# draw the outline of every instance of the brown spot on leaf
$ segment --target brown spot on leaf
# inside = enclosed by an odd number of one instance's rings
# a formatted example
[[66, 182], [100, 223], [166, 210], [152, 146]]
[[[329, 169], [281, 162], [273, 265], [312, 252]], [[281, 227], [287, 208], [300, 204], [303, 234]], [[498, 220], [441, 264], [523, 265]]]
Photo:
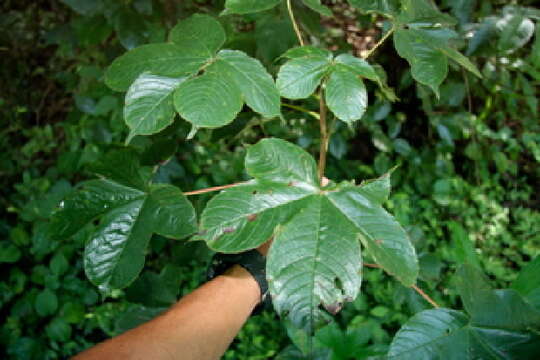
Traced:
[[377, 240], [375, 240], [375, 242], [377, 245], [381, 245], [383, 242], [383, 240], [379, 239]]
[[223, 233], [231, 233], [235, 231], [236, 229], [233, 227], [228, 227], [223, 229]]
[[297, 183], [294, 181], [290, 181], [287, 186], [292, 187], [290, 186], [295, 186]]
[[252, 221], [256, 220], [257, 216], [257, 214], [251, 214], [247, 216], [248, 221]]
[[324, 307], [330, 314], [335, 315], [342, 309], [343, 305], [343, 304], [339, 302], [331, 304], [325, 305], [324, 306]]

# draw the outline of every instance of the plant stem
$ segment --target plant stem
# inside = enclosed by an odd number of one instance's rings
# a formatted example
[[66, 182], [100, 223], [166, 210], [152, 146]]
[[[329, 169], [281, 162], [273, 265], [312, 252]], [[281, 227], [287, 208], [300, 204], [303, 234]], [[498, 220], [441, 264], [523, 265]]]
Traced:
[[298, 25], [295, 19], [294, 14], [292, 9], [291, 0], [287, 0], [287, 7], [290, 18], [295, 32], [301, 46], [304, 46], [304, 42]]
[[370, 57], [388, 38], [388, 37], [392, 35], [395, 30], [395, 27], [392, 27], [376, 44], [373, 48], [368, 51], [368, 52], [364, 57], [364, 59], [366, 59]]
[[412, 288], [428, 302], [434, 307], [437, 308], [441, 307], [430, 297], [422, 290], [417, 286], [413, 284]]
[[196, 195], [211, 192], [217, 191], [237, 186], [246, 183], [244, 182], [238, 182], [240, 183], [236, 183], [227, 185], [212, 187], [193, 191], [189, 192], [185, 192], [184, 195], [187, 196]]
[[[434, 307], [436, 308], [440, 308], [440, 306], [429, 296], [422, 290], [416, 285], [412, 285], [411, 288], [413, 289], [428, 302]], [[371, 268], [381, 268], [381, 266], [377, 264], [367, 263], [363, 263], [363, 266]]]
[[309, 110], [300, 106], [294, 105], [292, 104], [282, 103], [282, 106], [290, 108], [307, 114], [313, 117], [318, 120], [320, 119], [320, 117], [318, 113]]
[[323, 91], [321, 86], [319, 97], [319, 116], [321, 140], [320, 141], [319, 166], [319, 179], [322, 185], [326, 164], [327, 148], [328, 150], [329, 137], [326, 120], [327, 114], [326, 104], [325, 104]]

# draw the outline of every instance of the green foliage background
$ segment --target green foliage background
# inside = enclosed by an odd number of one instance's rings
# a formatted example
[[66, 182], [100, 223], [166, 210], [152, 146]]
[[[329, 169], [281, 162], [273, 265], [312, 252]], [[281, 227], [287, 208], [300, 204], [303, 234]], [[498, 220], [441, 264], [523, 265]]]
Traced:
[[[50, 216], [59, 203], [82, 180], [93, 178], [96, 163], [123, 145], [129, 131], [123, 120], [123, 96], [104, 85], [104, 72], [114, 58], [137, 45], [164, 41], [169, 28], [197, 11], [218, 16], [224, 1], [129, 0], [109, 2], [77, 0], [49, 1], [3, 1], [0, 6], [0, 124], [0, 320], [0, 357], [12, 359], [51, 359], [67, 357], [151, 317], [202, 282], [210, 252], [202, 242], [170, 241], [156, 234], [152, 237], [144, 272], [130, 287], [104, 300], [85, 276], [81, 256], [91, 228], [66, 241], [54, 241], [46, 234]], [[538, 119], [538, 85], [540, 81], [540, 31], [530, 32], [540, 17], [531, 0], [518, 2], [524, 7], [517, 22], [507, 1], [477, 1], [441, 0], [437, 5], [457, 18], [461, 50], [472, 58], [484, 76], [479, 79], [453, 65], [437, 99], [428, 87], [414, 83], [407, 62], [399, 57], [391, 44], [384, 44], [373, 56], [388, 72], [388, 82], [400, 100], [390, 103], [374, 85], [369, 83], [370, 105], [361, 120], [350, 127], [338, 121], [331, 124], [334, 132], [330, 143], [327, 176], [333, 180], [374, 178], [399, 164], [393, 175], [393, 192], [386, 206], [408, 230], [420, 258], [420, 286], [444, 307], [461, 308], [453, 282], [457, 263], [468, 262], [483, 268], [494, 287], [507, 288], [521, 268], [540, 253], [540, 123]], [[282, 107], [284, 119], [265, 120], [250, 112], [242, 112], [232, 124], [216, 130], [201, 130], [188, 142], [188, 123], [177, 121], [155, 136], [133, 138], [130, 145], [146, 165], [155, 165], [154, 182], [175, 184], [185, 191], [232, 183], [247, 179], [243, 166], [246, 144], [253, 144], [263, 137], [280, 137], [316, 154], [319, 140], [318, 124], [311, 117], [290, 107]], [[365, 269], [362, 293], [354, 303], [346, 305], [333, 325], [318, 335], [318, 341], [333, 352], [333, 359], [363, 358], [371, 352], [386, 351], [395, 332], [412, 315], [430, 307], [417, 293], [394, 282], [379, 269]], [[269, 11], [247, 15], [229, 15], [219, 18], [227, 30], [227, 48], [241, 50], [260, 60], [275, 76], [278, 66], [277, 57], [297, 42], [283, 5]], [[321, 17], [298, 1], [298, 18], [310, 39], [339, 52], [351, 51], [357, 55], [373, 46], [385, 24], [348, 6], [345, 1], [322, 1], [334, 12], [334, 18]], [[293, 356], [286, 327], [271, 310], [249, 320], [224, 358], [229, 359], [262, 359]], [[306, 99], [288, 104], [316, 110], [316, 100]], [[210, 195], [191, 198], [199, 214]], [[291, 329], [289, 335], [300, 348], [305, 340]]]

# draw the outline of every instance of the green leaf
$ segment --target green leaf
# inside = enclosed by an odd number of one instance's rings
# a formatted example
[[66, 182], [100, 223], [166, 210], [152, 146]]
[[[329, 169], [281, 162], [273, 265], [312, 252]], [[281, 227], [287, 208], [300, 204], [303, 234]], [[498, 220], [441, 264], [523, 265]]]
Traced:
[[425, 42], [423, 38], [416, 33], [409, 30], [397, 29], [394, 35], [394, 44], [399, 55], [407, 60], [411, 67], [411, 72], [414, 79], [419, 82], [432, 88], [436, 95], [439, 96], [439, 86], [447, 76], [448, 70], [448, 63], [447, 58], [440, 50], [435, 49]]
[[272, 76], [266, 70], [258, 60], [250, 57], [241, 51], [229, 50], [221, 50], [216, 58], [226, 65], [222, 71], [226, 71], [228, 77], [232, 78], [240, 90], [247, 105], [255, 111], [268, 118], [271, 118], [280, 115], [280, 97]]
[[315, 57], [322, 57], [330, 59], [332, 58], [332, 53], [326, 49], [315, 47], [316, 46], [306, 45], [308, 46], [295, 47], [288, 50], [279, 57], [284, 58], [293, 59], [297, 58], [314, 56]]
[[326, 74], [330, 66], [329, 58], [324, 56], [311, 55], [305, 57], [295, 58], [285, 63], [279, 70], [276, 83], [280, 93], [283, 97], [291, 99], [301, 99], [306, 98], [312, 94], [319, 85], [322, 79]]
[[175, 112], [173, 104], [173, 93], [179, 85], [186, 78], [170, 78], [143, 73], [135, 81], [130, 87], [125, 97], [124, 118], [127, 124], [130, 129], [130, 133], [126, 142], [130, 142], [133, 137], [139, 135], [151, 135], [159, 132], [171, 124], [174, 120]]
[[246, 14], [251, 13], [258, 12], [270, 9], [274, 7], [279, 4], [281, 0], [225, 0], [225, 9], [221, 15], [232, 14]]
[[360, 184], [361, 188], [365, 196], [369, 198], [370, 200], [382, 205], [388, 200], [390, 194], [391, 186], [390, 176], [394, 169], [391, 169], [390, 171], [376, 179], [370, 180], [365, 181]]
[[507, 14], [496, 22], [495, 26], [500, 35], [497, 45], [499, 51], [511, 53], [518, 49], [523, 47], [533, 37], [535, 30], [535, 24], [521, 13], [517, 12], [518, 13], [509, 13]]
[[288, 222], [278, 233], [271, 248], [268, 258], [267, 271], [271, 293], [274, 294], [273, 303], [280, 314], [289, 313], [290, 320], [297, 326], [312, 331], [317, 323], [325, 318], [321, 306], [334, 315], [339, 311], [345, 302], [355, 299], [359, 291], [361, 279], [358, 274], [361, 268], [360, 246], [357, 240], [356, 230], [344, 215], [337, 211], [327, 197], [319, 195], [311, 195], [304, 203], [305, 207]]
[[197, 127], [215, 128], [223, 126], [233, 121], [241, 110], [243, 105], [242, 96], [240, 90], [236, 84], [234, 79], [221, 62], [217, 62], [209, 66], [204, 74], [198, 77], [185, 81], [179, 86], [174, 94], [174, 105], [179, 114], [185, 119]]
[[180, 22], [173, 28], [169, 34], [169, 41], [174, 43], [182, 47], [187, 47], [189, 48], [196, 44], [203, 48], [206, 56], [211, 57], [219, 50], [224, 43], [226, 39], [225, 31], [219, 22], [209, 15], [200, 14], [196, 14]]
[[69, 268], [69, 264], [65, 256], [61, 253], [56, 253], [51, 260], [50, 264], [50, 268], [52, 273], [59, 276], [64, 274]]
[[338, 64], [337, 68], [343, 67], [361, 77], [366, 78], [373, 81], [379, 82], [380, 78], [374, 68], [366, 61], [349, 54], [341, 54], [335, 58], [335, 63]]
[[176, 239], [180, 239], [194, 233], [196, 229], [196, 219], [194, 209], [178, 188], [168, 185], [153, 185], [144, 190], [126, 186], [111, 180], [92, 180], [82, 184], [81, 189], [64, 201], [62, 206], [52, 219], [57, 237], [69, 237], [90, 223], [96, 222], [97, 226], [86, 246], [84, 260], [86, 273], [90, 280], [104, 292], [127, 286], [136, 278], [144, 263], [144, 254], [152, 233]]
[[327, 7], [321, 4], [321, 0], [302, 0], [303, 2], [306, 6], [322, 15], [330, 17], [334, 15], [333, 14], [331, 10]]
[[0, 241], [0, 264], [3, 263], [13, 263], [17, 262], [20, 258], [22, 254], [18, 247], [8, 241]]
[[43, 317], [46, 316], [51, 315], [55, 313], [58, 307], [58, 301], [57, 297], [55, 293], [49, 289], [45, 289], [36, 296], [35, 307], [37, 314]]
[[395, 277], [407, 287], [415, 284], [419, 269], [415, 251], [405, 231], [394, 218], [379, 205], [375, 206], [373, 198], [379, 199], [383, 197], [384, 192], [374, 192], [374, 185], [369, 186], [366, 191], [362, 186], [345, 185], [335, 192], [331, 192], [327, 195], [337, 209], [343, 213], [358, 229], [363, 246], [371, 256], [386, 272]]
[[320, 303], [331, 313], [337, 312], [344, 301], [353, 301], [361, 281], [356, 269], [361, 265], [360, 241], [380, 265], [407, 285], [414, 284], [418, 271], [418, 266], [415, 253], [405, 232], [379, 204], [387, 198], [389, 191], [389, 180], [387, 176], [357, 187], [347, 183], [320, 188], [317, 179], [315, 161], [301, 148], [279, 139], [265, 139], [249, 148], [246, 157], [246, 171], [256, 179], [244, 184], [228, 189], [211, 199], [202, 213], [200, 238], [204, 239], [211, 248], [220, 252], [235, 253], [255, 248], [274, 236], [268, 259], [267, 275], [278, 312], [287, 313], [295, 325], [311, 331], [316, 323], [325, 316], [319, 308]]
[[414, 23], [427, 23], [449, 25], [454, 25], [455, 21], [451, 16], [441, 13], [431, 0], [402, 0], [401, 12], [397, 18], [399, 22], [407, 24]]
[[191, 47], [183, 47], [169, 43], [143, 45], [134, 49], [115, 59], [108, 69], [105, 75], [105, 81], [108, 86], [114, 90], [121, 91], [125, 91], [136, 80], [138, 76], [144, 72], [148, 72], [156, 75], [170, 77], [178, 77], [191, 74], [195, 72], [207, 61], [208, 57], [199, 45], [194, 45]]
[[356, 73], [350, 71], [346, 69], [338, 69], [333, 70], [326, 83], [325, 94], [326, 101], [329, 108], [335, 115], [339, 119], [349, 124], [360, 119], [364, 114], [367, 108], [368, 100], [368, 96], [366, 88], [362, 80], [357, 77]]
[[449, 221], [448, 227], [453, 245], [453, 250], [456, 262], [462, 264], [468, 264], [478, 268], [480, 268], [480, 263], [477, 254], [476, 254], [474, 245], [466, 231], [460, 223], [453, 221]]
[[288, 184], [292, 181], [303, 182], [312, 186], [316, 187], [318, 183], [316, 163], [310, 155], [302, 149], [288, 142], [275, 139], [264, 139], [249, 148], [245, 161], [246, 170], [249, 175], [260, 180], [277, 183]]
[[123, 148], [119, 149], [115, 149], [107, 153], [94, 163], [90, 164], [89, 169], [91, 172], [125, 186], [145, 191], [151, 176], [149, 169], [150, 168], [140, 167], [139, 154], [132, 149], [128, 148]]
[[452, 48], [448, 47], [441, 47], [440, 49], [446, 56], [455, 61], [460, 65], [478, 77], [482, 79], [482, 75], [478, 69], [468, 58], [463, 55], [458, 51]]
[[84, 257], [85, 271], [89, 279], [103, 292], [126, 287], [137, 277], [144, 265], [144, 255], [152, 234], [156, 233], [163, 236], [178, 239], [188, 236], [196, 230], [194, 208], [183, 195], [180, 190], [170, 185], [153, 185], [147, 193], [123, 188], [106, 180], [98, 180], [101, 186], [108, 188], [108, 193], [114, 193], [118, 197], [125, 196], [125, 200], [119, 207], [115, 202], [105, 211], [101, 215], [99, 224], [86, 247]]
[[523, 268], [519, 274], [518, 278], [513, 282], [511, 287], [518, 292], [535, 307], [540, 310], [540, 256], [538, 256], [530, 262]]
[[[469, 318], [462, 312], [442, 308], [438, 309], [426, 310], [414, 316], [398, 331], [389, 349], [388, 358], [399, 360], [412, 359], [416, 360], [433, 359], [435, 354], [445, 354], [445, 359], [463, 359], [467, 360], [480, 359], [534, 359], [540, 348], [540, 337], [532, 332], [527, 332], [523, 329], [494, 328], [489, 326], [482, 326], [471, 323]], [[495, 319], [499, 315], [490, 309], [486, 309]]]
[[61, 2], [65, 4], [71, 8], [76, 12], [82, 15], [89, 16], [95, 15], [103, 10], [104, 5], [102, 0], [61, 0]]
[[354, 7], [368, 13], [371, 12], [375, 12], [383, 14], [391, 15], [395, 15], [399, 9], [399, 5], [398, 0], [349, 0], [349, 3]]

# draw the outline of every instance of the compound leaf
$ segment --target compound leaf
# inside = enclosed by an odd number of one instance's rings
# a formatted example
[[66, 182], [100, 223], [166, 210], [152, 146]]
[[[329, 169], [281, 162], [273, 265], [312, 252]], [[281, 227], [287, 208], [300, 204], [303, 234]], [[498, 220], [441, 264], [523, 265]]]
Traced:
[[[196, 231], [196, 218], [194, 208], [178, 188], [170, 185], [145, 185], [132, 188], [131, 183], [139, 185], [140, 181], [126, 182], [123, 176], [113, 176], [123, 182], [110, 179], [91, 180], [81, 184], [80, 189], [64, 200], [53, 217], [50, 229], [55, 238], [68, 238], [91, 223], [96, 226], [86, 246], [84, 260], [86, 273], [89, 279], [104, 292], [127, 286], [136, 278], [144, 264], [144, 255], [149, 241], [153, 233], [176, 239], [184, 238]], [[139, 174], [131, 170], [133, 161], [128, 158], [123, 166], [114, 162], [109, 166], [122, 168], [136, 178]], [[101, 173], [116, 175], [114, 171], [101, 171]]]
[[124, 118], [126, 123], [130, 129], [130, 133], [126, 142], [129, 142], [135, 135], [150, 135], [158, 132], [162, 130], [173, 122], [175, 113], [173, 102], [173, 93], [184, 78], [171, 78], [142, 73], [130, 87], [126, 94], [124, 112]]
[[274, 235], [274, 240], [269, 253], [267, 269], [271, 292], [277, 308], [282, 314], [287, 313], [294, 324], [312, 331], [314, 324], [324, 317], [324, 312], [319, 309], [320, 304], [329, 312], [336, 313], [344, 301], [352, 301], [357, 294], [360, 278], [358, 271], [361, 263], [360, 252], [361, 242], [380, 265], [407, 285], [414, 284], [418, 270], [415, 252], [405, 232], [380, 205], [387, 198], [389, 190], [389, 180], [386, 176], [357, 187], [348, 183], [320, 188], [316, 172], [315, 161], [301, 148], [279, 139], [266, 139], [248, 148], [246, 159], [246, 171], [256, 179], [247, 183], [225, 190], [210, 201], [202, 213], [200, 238], [216, 251], [234, 253], [256, 248]]
[[362, 80], [358, 78], [356, 74], [346, 69], [334, 69], [326, 82], [325, 96], [328, 107], [334, 113], [338, 119], [350, 124], [359, 119], [363, 116], [367, 108], [368, 96], [366, 88]]
[[[183, 195], [180, 190], [170, 185], [152, 185], [148, 192], [135, 191], [106, 180], [98, 180], [93, 183], [107, 189], [107, 193], [112, 195], [107, 200], [112, 204], [101, 211], [99, 224], [86, 247], [84, 257], [85, 271], [89, 279], [104, 292], [128, 286], [138, 276], [144, 265], [144, 255], [152, 234], [157, 233], [164, 236], [179, 239], [192, 234], [196, 229], [195, 213], [193, 207]], [[116, 202], [117, 196], [122, 198], [121, 205]]]
[[280, 97], [273, 79], [259, 61], [250, 57], [241, 51], [229, 50], [221, 50], [216, 58], [226, 65], [222, 71], [226, 71], [228, 76], [235, 81], [242, 94], [247, 105], [257, 112], [266, 117], [271, 118], [280, 115]]
[[161, 43], [159, 44], [148, 44], [136, 48], [115, 59], [108, 69], [105, 75], [105, 82], [111, 88], [118, 91], [125, 91], [135, 81], [138, 76], [144, 72], [148, 72], [156, 75], [170, 77], [178, 77], [196, 72], [206, 61], [208, 57], [202, 50], [200, 46], [187, 47], [183, 47], [170, 43]]

